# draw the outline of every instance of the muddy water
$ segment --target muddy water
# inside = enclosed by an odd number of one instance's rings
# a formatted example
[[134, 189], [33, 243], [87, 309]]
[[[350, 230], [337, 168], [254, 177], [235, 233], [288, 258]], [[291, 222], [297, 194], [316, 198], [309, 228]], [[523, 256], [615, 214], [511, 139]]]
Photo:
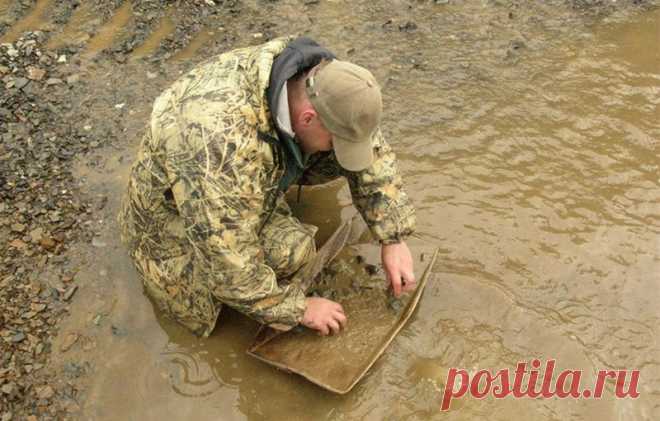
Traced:
[[[271, 9], [261, 2], [246, 2], [247, 14], [271, 13], [283, 28], [305, 30], [341, 55], [372, 68], [384, 87], [386, 110], [384, 130], [396, 149], [407, 188], [418, 208], [418, 233], [414, 241], [440, 246], [441, 252], [434, 270], [438, 281], [428, 286], [417, 313], [369, 374], [348, 396], [334, 396], [296, 377], [279, 372], [244, 355], [257, 326], [236, 313], [224, 312], [213, 337], [201, 341], [154, 313], [118, 243], [112, 220], [107, 221], [104, 256], [89, 265], [107, 280], [90, 291], [89, 321], [102, 313], [101, 327], [115, 333], [97, 338], [100, 355], [84, 408], [88, 419], [458, 419], [651, 420], [660, 417], [659, 283], [660, 279], [660, 157], [658, 33], [659, 12], [619, 14], [591, 26], [565, 11], [507, 9], [492, 1], [443, 5], [395, 2], [385, 7], [366, 2], [324, 1], [300, 11], [296, 3], [283, 1]], [[556, 359], [558, 368], [582, 369], [588, 379], [597, 369], [641, 369], [639, 399], [614, 400], [611, 386], [601, 400], [502, 400], [465, 398], [454, 401], [450, 412], [440, 414], [441, 393], [449, 367], [499, 370], [533, 358]], [[338, 223], [347, 204], [345, 187], [335, 184], [324, 189], [304, 189], [298, 212], [325, 227]], [[80, 173], [88, 187], [109, 197], [108, 210], [115, 212], [134, 150], [112, 155], [104, 168]]]

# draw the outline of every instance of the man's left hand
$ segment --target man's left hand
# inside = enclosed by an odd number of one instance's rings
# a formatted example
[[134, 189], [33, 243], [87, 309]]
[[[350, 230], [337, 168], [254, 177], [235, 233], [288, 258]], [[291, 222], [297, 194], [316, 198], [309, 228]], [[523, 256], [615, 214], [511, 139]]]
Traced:
[[386, 245], [382, 245], [381, 252], [382, 263], [388, 280], [391, 284], [394, 295], [397, 299], [403, 292], [415, 290], [416, 285], [416, 281], [413, 269], [413, 260], [409, 249], [405, 242]]

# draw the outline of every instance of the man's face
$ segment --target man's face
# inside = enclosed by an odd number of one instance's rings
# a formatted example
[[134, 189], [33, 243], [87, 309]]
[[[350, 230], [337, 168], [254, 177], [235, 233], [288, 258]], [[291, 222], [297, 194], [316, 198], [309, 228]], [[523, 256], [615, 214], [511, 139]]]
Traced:
[[305, 154], [311, 155], [311, 154], [322, 151], [328, 151], [332, 150], [332, 135], [323, 125], [316, 112], [311, 111], [309, 115], [306, 115], [298, 121], [299, 124], [294, 123], [293, 128], [301, 148]]

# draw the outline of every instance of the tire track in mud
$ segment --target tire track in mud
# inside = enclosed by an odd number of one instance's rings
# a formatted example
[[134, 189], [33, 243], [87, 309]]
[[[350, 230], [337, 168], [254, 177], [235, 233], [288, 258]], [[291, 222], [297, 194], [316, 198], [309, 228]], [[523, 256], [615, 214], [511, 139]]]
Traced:
[[90, 58], [112, 46], [117, 40], [126, 34], [124, 30], [126, 26], [130, 24], [130, 21], [134, 18], [132, 1], [126, 0], [113, 14], [111, 18], [98, 30], [96, 34], [89, 42], [86, 46], [83, 54], [86, 58]]
[[[0, 0], [0, 13], [5, 19], [6, 33], [0, 36], [0, 43], [13, 43], [25, 32], [45, 29], [48, 41], [45, 47], [49, 50], [57, 50], [68, 47], [78, 47], [82, 58], [90, 59], [108, 51], [115, 51], [133, 60], [157, 57], [179, 61], [191, 59], [218, 34], [217, 27], [214, 23], [216, 10], [203, 13], [201, 18], [196, 18], [197, 6], [193, 6], [182, 14], [175, 4], [154, 10], [152, 5], [138, 1], [125, 0], [112, 10], [104, 20], [98, 4], [85, 1], [71, 11], [71, 5], [61, 4], [53, 0], [37, 0], [35, 4], [20, 17], [12, 22], [9, 14], [16, 5], [11, 0]], [[69, 15], [65, 22], [59, 22], [53, 17], [63, 10], [67, 13], [67, 7]], [[191, 31], [185, 27], [191, 24], [190, 19], [194, 20]]]
[[45, 47], [50, 50], [61, 48], [68, 45], [82, 44], [90, 39], [87, 30], [90, 26], [93, 26], [93, 22], [96, 18], [94, 16], [95, 11], [92, 3], [87, 2], [83, 4], [74, 11], [69, 19], [60, 32], [51, 37]]
[[176, 12], [174, 5], [167, 6], [167, 8], [163, 16], [156, 23], [153, 29], [147, 37], [138, 47], [134, 49], [131, 55], [131, 59], [137, 59], [147, 57], [157, 52], [160, 47], [163, 40], [174, 33], [177, 25]]
[[[8, 30], [0, 39], [0, 44], [13, 42], [17, 40], [23, 32], [30, 30], [36, 30], [42, 28], [45, 23], [46, 12], [53, 5], [53, 0], [38, 0], [34, 7], [30, 11], [28, 14], [13, 24]], [[2, 9], [2, 4], [0, 4], [0, 12]]]

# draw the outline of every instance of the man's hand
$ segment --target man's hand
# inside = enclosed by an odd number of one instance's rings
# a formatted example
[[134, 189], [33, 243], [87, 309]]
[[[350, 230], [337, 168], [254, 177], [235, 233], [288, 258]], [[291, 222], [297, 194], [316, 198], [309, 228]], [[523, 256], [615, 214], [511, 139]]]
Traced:
[[307, 327], [318, 331], [323, 335], [327, 335], [331, 332], [335, 334], [339, 332], [346, 324], [347, 320], [341, 305], [330, 300], [318, 297], [308, 297], [306, 300], [306, 309], [303, 317], [302, 324]]
[[388, 280], [391, 284], [394, 295], [398, 299], [402, 292], [415, 290], [416, 281], [413, 269], [413, 260], [409, 249], [404, 241], [395, 244], [383, 245], [381, 249], [381, 256], [384, 269]]

